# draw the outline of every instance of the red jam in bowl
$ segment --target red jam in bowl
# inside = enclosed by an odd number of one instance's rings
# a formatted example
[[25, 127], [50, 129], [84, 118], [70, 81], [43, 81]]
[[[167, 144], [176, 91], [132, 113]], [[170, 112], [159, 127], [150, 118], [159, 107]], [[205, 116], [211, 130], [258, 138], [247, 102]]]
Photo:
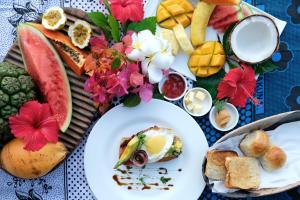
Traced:
[[170, 99], [175, 99], [181, 96], [184, 92], [186, 88], [185, 82], [182, 77], [176, 74], [169, 74], [167, 78], [162, 87], [162, 89], [163, 95]]

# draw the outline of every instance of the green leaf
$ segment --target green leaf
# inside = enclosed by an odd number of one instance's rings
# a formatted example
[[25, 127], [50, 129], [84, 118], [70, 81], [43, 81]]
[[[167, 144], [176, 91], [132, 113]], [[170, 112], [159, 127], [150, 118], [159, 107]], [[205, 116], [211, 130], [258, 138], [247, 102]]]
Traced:
[[272, 60], [268, 60], [264, 62], [259, 64], [253, 65], [251, 66], [253, 67], [256, 74], [262, 74], [274, 71], [275, 70], [279, 67], [273, 63]]
[[141, 148], [145, 141], [146, 136], [144, 135], [146, 134], [140, 134], [138, 135], [139, 143], [137, 149], [137, 150], [141, 149]]
[[107, 21], [108, 20], [106, 16], [103, 13], [99, 12], [91, 12], [87, 14], [89, 15], [88, 16], [91, 21], [98, 27], [102, 30], [104, 34], [106, 39], [109, 40], [111, 39], [111, 29]]
[[166, 178], [162, 176], [160, 179], [160, 181], [164, 184], [165, 184], [171, 180], [171, 178]]
[[142, 99], [138, 96], [140, 95], [134, 94], [130, 94], [126, 96], [124, 102], [124, 106], [127, 107], [134, 107], [140, 104], [141, 100]]
[[111, 8], [109, 3], [108, 0], [104, 0], [104, 4], [109, 13], [112, 14]]
[[119, 42], [120, 40], [120, 26], [117, 20], [111, 15], [109, 15], [108, 18], [108, 22], [111, 29], [111, 31], [112, 37], [115, 42]]
[[119, 59], [118, 57], [114, 59], [111, 66], [112, 69], [116, 69], [120, 67], [121, 62], [120, 57]]
[[217, 93], [217, 89], [218, 85], [223, 78], [224, 78], [225, 74], [226, 74], [224, 70], [222, 69], [221, 71], [214, 75], [209, 77], [203, 78], [197, 77], [197, 86], [201, 87], [207, 90], [211, 95], [213, 100], [216, 99]]
[[153, 90], [153, 98], [157, 99], [164, 100], [164, 96], [160, 93], [157, 85], [156, 85]]
[[231, 55], [233, 54], [232, 50], [230, 46], [230, 37], [231, 33], [234, 28], [236, 24], [232, 24], [225, 32], [223, 38], [223, 44], [224, 50], [226, 55]]
[[110, 28], [107, 22], [107, 18], [106, 17], [103, 13], [99, 12], [91, 12], [86, 14], [88, 15], [88, 16], [91, 21], [97, 26], [102, 29], [104, 29], [109, 30]]
[[156, 31], [156, 17], [148, 17], [150, 18], [146, 18], [139, 22], [133, 22], [129, 24], [127, 30], [131, 30], [135, 32], [139, 32], [145, 30], [150, 30], [154, 35]]
[[227, 99], [223, 99], [225, 100], [216, 100], [214, 103], [214, 105], [217, 111], [219, 112], [223, 110], [224, 110], [225, 107], [224, 107], [227, 102]]

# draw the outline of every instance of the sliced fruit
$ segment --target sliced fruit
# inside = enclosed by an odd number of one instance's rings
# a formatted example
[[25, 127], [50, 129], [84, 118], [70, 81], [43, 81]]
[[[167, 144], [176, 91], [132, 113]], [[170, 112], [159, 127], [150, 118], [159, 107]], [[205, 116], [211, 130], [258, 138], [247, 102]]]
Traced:
[[46, 29], [51, 30], [58, 30], [62, 29], [65, 25], [67, 20], [67, 18], [62, 8], [58, 7], [51, 7], [43, 14], [42, 19], [42, 24]]
[[173, 55], [177, 55], [177, 54], [179, 50], [179, 45], [174, 33], [172, 30], [161, 28], [160, 32], [163, 39], [167, 40], [171, 45], [172, 49], [172, 53]]
[[211, 26], [215, 24], [220, 21], [221, 21], [229, 16], [232, 16], [238, 13], [241, 9], [241, 7], [239, 6], [216, 6], [210, 18], [209, 23], [208, 25]]
[[231, 34], [230, 39], [230, 45], [232, 50], [238, 59], [244, 62], [250, 63], [254, 64], [262, 62], [270, 58], [274, 53], [277, 49], [279, 45], [279, 33], [276, 25], [272, 19], [264, 15], [253, 15], [244, 19], [237, 24], [234, 28]]
[[114, 167], [115, 169], [122, 165], [122, 164], [130, 159], [133, 154], [137, 149], [139, 145], [139, 140], [138, 136], [136, 136], [132, 138], [127, 145], [125, 149], [121, 155], [118, 162], [117, 163]]
[[27, 24], [21, 24], [18, 28], [18, 41], [19, 45], [22, 55], [25, 66], [29, 74], [38, 86], [41, 92], [49, 104], [51, 108], [52, 112], [56, 119], [62, 132], [66, 131], [70, 123], [72, 114], [72, 105], [71, 92], [69, 83], [64, 66], [59, 56], [52, 45], [44, 35], [37, 29]]
[[189, 60], [188, 66], [193, 74], [199, 77], [207, 77], [217, 73], [218, 72], [222, 69], [225, 63], [226, 56], [223, 48], [222, 44], [216, 41], [210, 41], [205, 43], [194, 51]]
[[161, 2], [157, 9], [157, 21], [160, 26], [164, 28], [171, 29], [177, 25], [177, 24], [181, 24], [185, 27], [189, 26], [190, 25], [193, 11], [193, 5], [187, 0], [166, 0]]
[[33, 26], [43, 33], [46, 37], [52, 41], [52, 43], [62, 58], [66, 63], [77, 75], [81, 75], [84, 71], [84, 63], [86, 59], [87, 55], [87, 53], [81, 50], [73, 45], [70, 38], [64, 34], [60, 32], [56, 31], [50, 31], [44, 28], [42, 25], [34, 23], [28, 23], [32, 26]]
[[201, 45], [205, 42], [206, 38], [206, 31], [208, 24], [209, 19], [214, 10], [215, 6], [214, 4], [209, 4], [202, 1], [200, 3], [199, 1], [196, 7], [192, 18], [191, 29], [191, 41], [194, 47], [200, 46]]
[[241, 0], [203, 0], [204, 2], [217, 5], [223, 5], [227, 6], [232, 5], [239, 5], [241, 2]]
[[180, 45], [180, 46], [186, 54], [190, 55], [194, 50], [194, 49], [183, 26], [181, 24], [177, 24], [173, 29], [175, 36], [177, 40]]
[[212, 27], [220, 32], [225, 32], [229, 26], [243, 19], [248, 16], [253, 14], [253, 12], [250, 7], [245, 4], [240, 5], [242, 6], [217, 6], [211, 18], [209, 23]]
[[82, 49], [88, 46], [92, 31], [91, 26], [88, 22], [81, 20], [76, 20], [74, 24], [69, 27], [68, 34], [71, 39], [73, 44], [81, 49]]

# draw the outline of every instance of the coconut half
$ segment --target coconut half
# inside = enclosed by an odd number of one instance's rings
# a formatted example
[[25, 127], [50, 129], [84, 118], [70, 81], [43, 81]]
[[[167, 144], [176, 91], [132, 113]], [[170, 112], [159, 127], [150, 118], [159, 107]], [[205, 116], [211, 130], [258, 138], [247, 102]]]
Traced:
[[272, 19], [264, 15], [252, 15], [245, 18], [238, 23], [233, 30], [230, 37], [230, 42], [231, 48], [236, 57], [241, 61], [253, 64], [262, 62], [270, 58], [274, 54], [277, 49], [279, 45], [279, 32], [276, 25]]

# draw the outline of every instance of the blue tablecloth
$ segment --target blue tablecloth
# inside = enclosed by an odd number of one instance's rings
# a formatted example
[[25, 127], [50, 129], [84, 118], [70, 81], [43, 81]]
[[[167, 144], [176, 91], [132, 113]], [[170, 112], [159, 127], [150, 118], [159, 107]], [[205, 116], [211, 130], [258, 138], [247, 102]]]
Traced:
[[[257, 88], [257, 97], [263, 103], [256, 107], [249, 103], [245, 109], [238, 110], [241, 114], [239, 126], [241, 126], [261, 118], [283, 112], [300, 108], [300, 20], [300, 0], [247, 0], [247, 2], [252, 4], [283, 20], [287, 21], [288, 24], [282, 35], [280, 48], [278, 52], [273, 56], [273, 60], [280, 68], [274, 72], [259, 77]], [[83, 166], [83, 152], [86, 136], [81, 144], [69, 158], [57, 170], [42, 178], [34, 180], [24, 180], [11, 177], [0, 170], [0, 200], [20, 199], [33, 200], [76, 200], [80, 199], [85, 200], [90, 200], [94, 198], [86, 182]], [[87, 11], [104, 9], [99, 6], [99, 0], [0, 0], [0, 35], [0, 60], [2, 60], [13, 41], [15, 34], [15, 28], [20, 23], [33, 20], [47, 8], [56, 5], [64, 7], [69, 7], [80, 8]], [[223, 135], [212, 128], [207, 118], [196, 119], [203, 130], [210, 145], [211, 145]], [[267, 197], [257, 199], [277, 199], [279, 200], [300, 199], [300, 187], [287, 192]], [[199, 199], [229, 199], [212, 193], [207, 187]]]

